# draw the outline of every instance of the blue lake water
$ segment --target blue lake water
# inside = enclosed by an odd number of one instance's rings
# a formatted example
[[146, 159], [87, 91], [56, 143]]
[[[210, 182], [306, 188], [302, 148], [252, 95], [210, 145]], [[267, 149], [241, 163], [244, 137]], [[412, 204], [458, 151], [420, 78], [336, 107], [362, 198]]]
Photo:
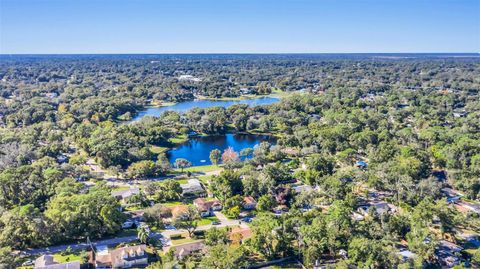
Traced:
[[167, 156], [172, 164], [177, 158], [184, 158], [190, 161], [193, 166], [206, 165], [212, 164], [209, 158], [210, 152], [214, 149], [218, 149], [222, 152], [229, 147], [232, 147], [236, 152], [240, 152], [243, 148], [252, 148], [263, 141], [269, 142], [273, 144], [275, 141], [274, 137], [264, 135], [244, 134], [228, 134], [224, 135], [199, 137], [193, 137], [187, 142], [174, 149], [167, 152]]
[[196, 100], [178, 103], [172, 106], [156, 107], [149, 108], [145, 110], [139, 112], [131, 121], [136, 121], [146, 116], [152, 116], [156, 117], [160, 116], [163, 112], [168, 111], [186, 112], [188, 110], [196, 107], [201, 108], [205, 108], [217, 106], [226, 107], [237, 104], [246, 104], [251, 106], [264, 105], [275, 103], [280, 100], [278, 97], [269, 96], [252, 99], [248, 99], [235, 101], [230, 101], [200, 100]]

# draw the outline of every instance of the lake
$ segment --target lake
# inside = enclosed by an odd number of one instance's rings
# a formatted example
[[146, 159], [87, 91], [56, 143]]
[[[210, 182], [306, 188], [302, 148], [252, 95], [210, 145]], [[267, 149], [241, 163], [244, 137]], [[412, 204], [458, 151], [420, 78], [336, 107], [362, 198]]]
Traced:
[[214, 149], [218, 149], [222, 152], [229, 147], [232, 147], [236, 152], [240, 152], [243, 148], [252, 148], [263, 141], [266, 141], [271, 143], [275, 143], [275, 139], [273, 137], [265, 135], [243, 134], [225, 134], [227, 135], [222, 135], [199, 137], [193, 137], [189, 139], [189, 141], [183, 144], [178, 147], [167, 152], [167, 156], [172, 164], [177, 158], [184, 158], [190, 161], [193, 166], [208, 165], [212, 164], [209, 158], [210, 152]]
[[197, 100], [182, 102], [176, 104], [171, 106], [156, 107], [152, 107], [145, 110], [139, 112], [131, 121], [137, 121], [146, 116], [150, 116], [159, 117], [162, 113], [166, 111], [170, 111], [185, 112], [191, 109], [196, 107], [201, 108], [207, 108], [216, 106], [227, 107], [237, 104], [246, 104], [251, 106], [264, 105], [275, 103], [281, 100], [277, 97], [268, 96], [252, 99], [248, 99], [232, 101], [214, 100]]

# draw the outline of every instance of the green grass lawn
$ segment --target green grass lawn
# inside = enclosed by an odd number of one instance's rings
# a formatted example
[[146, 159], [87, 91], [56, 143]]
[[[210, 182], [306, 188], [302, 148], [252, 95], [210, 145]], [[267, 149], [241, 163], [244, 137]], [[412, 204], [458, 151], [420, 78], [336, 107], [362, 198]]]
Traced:
[[475, 254], [477, 250], [478, 249], [474, 247], [470, 247], [463, 250], [463, 251], [471, 256], [475, 255]]
[[178, 182], [180, 184], [187, 184], [188, 183], [188, 179], [177, 179], [176, 182]]
[[71, 253], [73, 254], [66, 255], [58, 254], [54, 254], [54, 260], [58, 262], [59, 263], [65, 263], [80, 260], [83, 258], [78, 254], [80, 253]]
[[171, 241], [174, 246], [183, 244], [188, 243], [199, 241], [201, 240], [197, 239], [191, 238], [188, 237], [188, 233], [182, 233], [180, 238], [176, 239], [172, 239]]
[[170, 201], [172, 202], [166, 202], [161, 204], [168, 207], [170, 206], [174, 206], [181, 205], [184, 203], [180, 201]]
[[188, 140], [188, 136], [184, 134], [183, 135], [179, 135], [175, 137], [169, 139], [169, 143], [170, 142], [174, 144], [180, 144], [186, 142]]
[[[214, 171], [223, 170], [223, 169], [221, 166], [217, 165], [205, 165], [203, 166], [195, 166], [187, 168], [184, 169], [184, 172], [190, 171], [191, 172], [210, 172]], [[177, 171], [180, 171], [180, 169], [177, 169]]]
[[168, 106], [172, 106], [178, 104], [175, 102], [161, 102], [160, 106], [164, 106], [162, 107]]
[[213, 177], [211, 176], [198, 176], [198, 179], [203, 183], [207, 185], [208, 185], [208, 181]]
[[198, 221], [198, 226], [208, 225], [211, 224], [212, 221], [218, 221], [218, 218], [214, 216], [210, 217], [202, 218]]
[[153, 101], [152, 103], [144, 107], [147, 107], [145, 108], [159, 107], [172, 106], [178, 103], [174, 102], [167, 102], [157, 101]]
[[156, 154], [164, 153], [170, 149], [168, 147], [164, 147], [154, 146], [152, 145], [150, 148], [151, 151]]
[[114, 237], [119, 237], [128, 236], [137, 235], [137, 233], [138, 233], [136, 229], [122, 229], [120, 232], [113, 236]]
[[112, 192], [118, 191], [122, 191], [130, 189], [130, 186], [126, 186], [127, 185], [123, 186], [114, 186], [116, 187], [112, 188]]

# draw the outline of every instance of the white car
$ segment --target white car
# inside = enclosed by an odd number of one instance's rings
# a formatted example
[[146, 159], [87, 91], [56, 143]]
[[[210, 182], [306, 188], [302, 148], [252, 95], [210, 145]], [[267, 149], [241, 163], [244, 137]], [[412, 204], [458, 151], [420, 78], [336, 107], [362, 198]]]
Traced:
[[123, 229], [129, 229], [133, 227], [134, 223], [131, 221], [127, 221], [123, 223], [122, 226]]
[[34, 261], [30, 260], [24, 262], [23, 261], [22, 266], [30, 266], [34, 265]]

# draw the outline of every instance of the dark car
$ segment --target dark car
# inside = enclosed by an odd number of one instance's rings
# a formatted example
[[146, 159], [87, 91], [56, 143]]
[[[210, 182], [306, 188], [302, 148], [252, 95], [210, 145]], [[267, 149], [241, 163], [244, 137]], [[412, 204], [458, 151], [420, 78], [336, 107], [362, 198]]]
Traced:
[[246, 217], [242, 219], [242, 221], [248, 223], [252, 222], [252, 218], [248, 217]]
[[212, 220], [211, 225], [220, 225], [220, 222], [218, 221], [213, 221]]

